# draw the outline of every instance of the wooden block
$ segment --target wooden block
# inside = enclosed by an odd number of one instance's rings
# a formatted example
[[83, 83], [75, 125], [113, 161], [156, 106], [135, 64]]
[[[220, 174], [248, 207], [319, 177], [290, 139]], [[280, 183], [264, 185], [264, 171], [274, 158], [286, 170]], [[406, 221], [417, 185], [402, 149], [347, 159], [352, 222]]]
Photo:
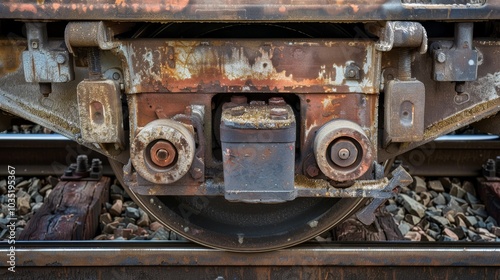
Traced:
[[99, 217], [102, 208], [109, 198], [109, 188], [111, 181], [108, 177], [103, 177], [98, 181], [63, 181], [58, 183], [51, 193], [48, 200], [41, 208], [30, 220], [20, 236], [20, 240], [88, 240], [94, 238], [99, 224]]

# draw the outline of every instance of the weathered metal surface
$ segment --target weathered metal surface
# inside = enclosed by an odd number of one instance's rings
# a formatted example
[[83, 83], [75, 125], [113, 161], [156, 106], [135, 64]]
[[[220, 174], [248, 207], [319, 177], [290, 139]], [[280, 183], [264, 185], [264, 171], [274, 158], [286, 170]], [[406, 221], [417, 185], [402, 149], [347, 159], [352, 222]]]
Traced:
[[[380, 191], [387, 192], [392, 192], [395, 188], [400, 187], [402, 188], [407, 186], [413, 182], [412, 177], [407, 173], [403, 167], [400, 166], [392, 172], [392, 177], [388, 184]], [[368, 225], [372, 224], [375, 220], [375, 210], [387, 200], [381, 197], [375, 196], [373, 200], [363, 209], [356, 213], [356, 216], [363, 224]]]
[[[493, 244], [449, 243], [445, 244], [441, 243], [423, 244], [390, 242], [386, 243], [369, 242], [354, 244], [345, 242], [324, 244], [305, 244], [292, 248], [263, 253], [245, 254], [216, 250], [198, 246], [194, 244], [173, 242], [136, 242], [132, 241], [122, 242], [73, 242], [21, 242], [16, 242], [16, 254], [19, 273], [30, 267], [45, 267], [53, 270], [59, 267], [82, 267], [91, 266], [95, 268], [102, 267], [120, 267], [147, 266], [148, 271], [155, 266], [180, 267], [193, 266], [238, 267], [243, 266], [247, 268], [265, 266], [290, 267], [315, 266], [342, 267], [373, 267], [384, 266], [396, 269], [408, 266], [419, 268], [422, 273], [429, 269], [441, 267], [452, 267], [460, 272], [460, 267], [475, 267], [484, 271], [491, 269], [498, 274], [500, 264], [497, 259], [500, 249]], [[4, 255], [8, 254], [9, 247], [0, 247], [0, 252]], [[1, 267], [8, 267], [8, 262], [1, 262]], [[2, 269], [2, 273], [10, 273], [6, 269]], [[494, 276], [486, 279], [496, 279], [494, 274], [490, 274]]]
[[487, 159], [495, 157], [500, 154], [500, 141], [434, 141], [421, 146], [405, 153], [396, 158], [401, 160], [406, 169], [413, 175], [434, 177], [443, 176], [453, 176], [476, 177], [481, 175], [482, 171], [481, 167]]
[[109, 50], [116, 46], [112, 41], [114, 34], [112, 28], [109, 28], [104, 22], [100, 21], [98, 22], [71, 22], [67, 24], [65, 31], [64, 37], [66, 45], [70, 52], [74, 54], [73, 47], [98, 47], [102, 50]]
[[[493, 40], [475, 40], [473, 44], [481, 55], [478, 61], [478, 79], [473, 82], [466, 82], [464, 86], [464, 92], [459, 94], [455, 92], [455, 84], [447, 82], [435, 82], [429, 74], [430, 64], [433, 58], [429, 55], [416, 56], [412, 64], [412, 72], [415, 78], [426, 85], [424, 141], [397, 143], [390, 145], [384, 149], [379, 149], [378, 160], [384, 160], [393, 157], [422, 145], [444, 134], [450, 133], [459, 128], [495, 114], [500, 108], [500, 101], [496, 85], [499, 76], [500, 60], [496, 52], [500, 46], [500, 42]], [[383, 58], [382, 69], [388, 69], [396, 65], [397, 56], [389, 55]]]
[[425, 87], [423, 83], [417, 80], [409, 81], [391, 80], [384, 87], [385, 92], [384, 107], [384, 144], [392, 142], [409, 142], [422, 140], [424, 135], [425, 99]]
[[[329, 279], [364, 279], [370, 274], [385, 279], [404, 279], [411, 275], [417, 275], [422, 278], [437, 280], [444, 278], [462, 280], [470, 279], [471, 275], [478, 279], [494, 279], [499, 273], [496, 267], [424, 267], [410, 265], [396, 268], [379, 266], [371, 267], [349, 266], [345, 267], [329, 266], [311, 266], [281, 267], [259, 266], [246, 267], [192, 266], [187, 267], [183, 266], [169, 267], [150, 266], [145, 268], [140, 266], [129, 266], [120, 268], [100, 267], [58, 267], [56, 271], [60, 277], [68, 280], [85, 278], [86, 279], [122, 279], [126, 278], [135, 279], [145, 278], [154, 280], [169, 279], [276, 279], [284, 280], [289, 279], [298, 279], [311, 280], [324, 278]], [[32, 279], [34, 274], [43, 279], [53, 277], [55, 267], [49, 266], [47, 267], [24, 267], [18, 273], [17, 270], [14, 278], [10, 275], [6, 275], [6, 279]]]
[[79, 119], [82, 138], [87, 142], [96, 143], [112, 143], [117, 145], [113, 149], [123, 149], [125, 143], [123, 125], [123, 118], [119, 86], [115, 81], [101, 79], [99, 80], [85, 80], [79, 83], [77, 87]]
[[412, 48], [417, 48], [420, 54], [426, 54], [428, 42], [427, 33], [424, 27], [419, 22], [403, 21], [387, 21], [383, 27], [377, 24], [371, 24], [367, 25], [367, 30], [376, 35], [380, 38], [375, 45], [376, 50], [385, 52], [390, 51], [395, 47]]
[[[78, 143], [111, 157], [124, 162], [128, 159], [128, 150], [122, 152], [118, 155], [109, 154], [107, 151], [90, 143], [83, 140], [80, 134], [76, 89], [78, 81], [81, 81], [87, 74], [86, 69], [79, 68], [75, 68], [75, 81], [64, 83], [52, 83], [52, 92], [58, 94], [52, 94], [48, 97], [43, 97], [40, 93], [40, 87], [36, 84], [25, 83], [24, 70], [22, 66], [20, 53], [25, 47], [27, 43], [25, 39], [12, 36], [7, 39], [0, 39], [0, 63], [6, 67], [0, 67], [0, 106], [1, 109], [12, 114], [19, 116], [39, 124], [78, 142]], [[54, 44], [63, 45], [63, 41], [52, 41]]]
[[[118, 52], [128, 64], [126, 89], [127, 93], [151, 92], [189, 93], [194, 92], [213, 93], [230, 92], [321, 93], [325, 92], [374, 94], [378, 92], [378, 67], [379, 55], [370, 40], [337, 40], [333, 41], [323, 40], [232, 40], [177, 40], [173, 41], [155, 40], [125, 41], [119, 42]], [[354, 62], [360, 69], [360, 80], [347, 79], [344, 75], [346, 68]]]
[[274, 98], [269, 104], [255, 105], [249, 105], [241, 103], [234, 107], [226, 107], [222, 112], [220, 131], [224, 176], [224, 197], [230, 201], [235, 201], [259, 203], [274, 203], [294, 200], [297, 194], [294, 188], [296, 128], [296, 121], [292, 108], [281, 98]]
[[[359, 178], [371, 168], [374, 158], [373, 144], [359, 125], [351, 121], [339, 119], [334, 119], [321, 127], [318, 131], [314, 141], [314, 151], [317, 164], [323, 173], [332, 180], [343, 182], [353, 180]], [[350, 147], [353, 151], [348, 151]], [[344, 156], [345, 159], [339, 158]]]
[[[305, 170], [310, 167], [316, 168], [315, 158], [313, 148], [316, 134], [319, 128], [333, 119], [341, 119], [351, 121], [361, 126], [371, 143], [377, 143], [377, 110], [378, 96], [369, 94], [303, 94], [299, 95], [301, 103], [301, 126], [300, 130], [301, 136], [301, 144], [300, 148], [303, 168]], [[358, 108], [353, 111], [352, 108]]]
[[30, 0], [21, 2], [14, 0], [8, 0], [0, 3], [0, 15], [5, 18], [24, 19], [41, 19], [52, 20], [56, 19], [71, 20], [141, 20], [149, 21], [198, 20], [222, 20], [226, 21], [247, 20], [276, 20], [299, 21], [336, 21], [403, 20], [431, 20], [500, 19], [500, 5], [493, 1], [484, 2], [480, 1], [458, 3], [442, 0], [437, 2], [421, 1], [417, 3], [413, 1], [389, 0], [357, 0], [332, 2], [327, 0], [314, 1], [306, 0], [295, 1], [289, 0], [274, 0], [270, 1], [252, 0], [221, 0], [217, 1], [205, 0], [173, 0], [151, 1], [123, 0], [117, 1], [99, 0], [69, 1], [61, 2], [53, 0], [38, 1]]
[[36, 23], [28, 22], [26, 26], [28, 50], [24, 51], [22, 59], [23, 60], [24, 72], [26, 81], [30, 83], [63, 83], [71, 81], [74, 79], [73, 59], [69, 56], [69, 52], [62, 46], [56, 42], [52, 42], [48, 40], [46, 23]]
[[[195, 155], [195, 142], [193, 134], [184, 124], [170, 119], [159, 119], [150, 123], [140, 130], [133, 140], [131, 147], [131, 160], [135, 170], [144, 178], [150, 182], [158, 184], [167, 184], [176, 182], [189, 172]], [[150, 155], [152, 147], [159, 141], [164, 141], [168, 142], [175, 148], [176, 154], [175, 162], [166, 166], [161, 166], [154, 163], [151, 159]]]
[[[363, 180], [353, 181], [351, 185], [347, 187], [337, 187], [323, 179], [310, 179], [303, 175], [296, 175], [294, 179], [294, 191], [297, 197], [312, 197], [319, 198], [323, 197], [334, 198], [372, 198], [376, 197], [385, 199], [389, 198], [393, 195], [391, 191], [384, 190], [390, 181], [386, 178], [375, 180]], [[133, 172], [130, 163], [124, 167], [124, 179], [127, 185], [136, 193], [140, 195], [147, 195], [189, 196], [224, 196], [225, 192], [225, 187], [223, 178], [221, 174], [217, 175], [216, 178], [207, 178], [203, 184], [194, 184], [191, 182], [182, 180], [168, 186], [137, 181], [136, 176]], [[261, 187], [266, 187], [267, 184]]]
[[473, 46], [473, 23], [455, 23], [455, 38], [454, 42], [450, 41], [441, 41], [433, 42], [431, 47], [434, 58], [433, 69], [433, 79], [437, 81], [474, 81], [477, 79], [478, 63], [478, 52]]

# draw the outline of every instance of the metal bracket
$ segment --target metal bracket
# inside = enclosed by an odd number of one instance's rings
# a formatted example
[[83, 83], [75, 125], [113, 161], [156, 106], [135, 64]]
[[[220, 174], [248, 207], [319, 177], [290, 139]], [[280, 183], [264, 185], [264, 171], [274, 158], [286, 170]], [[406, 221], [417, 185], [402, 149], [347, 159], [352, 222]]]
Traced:
[[473, 33], [473, 23], [457, 23], [455, 26], [455, 38], [454, 42], [450, 41], [442, 41], [434, 42], [431, 46], [432, 52], [431, 54], [434, 60], [433, 67], [433, 79], [436, 81], [450, 81], [458, 82], [473, 81], [477, 79], [478, 59], [478, 51], [472, 47]]
[[425, 96], [425, 87], [423, 83], [417, 80], [402, 81], [400, 80], [390, 80], [385, 86], [385, 91], [384, 134], [385, 146], [392, 142], [405, 142], [418, 141], [422, 140], [424, 136]]
[[63, 83], [71, 81], [74, 79], [73, 61], [64, 45], [59, 42], [48, 42], [46, 23], [34, 22], [27, 22], [26, 26], [28, 50], [23, 52], [23, 66], [26, 81], [30, 83]]
[[123, 125], [122, 106], [121, 102], [119, 85], [111, 80], [99, 79], [101, 80], [84, 80], [78, 84], [77, 89], [79, 118], [80, 122], [82, 136], [85, 141], [95, 143], [112, 143], [117, 145], [114, 150], [122, 149], [125, 145]]
[[70, 22], [66, 27], [64, 36], [66, 45], [68, 49], [71, 53], [74, 53], [73, 47], [97, 47], [102, 50], [108, 50], [113, 49], [116, 45], [112, 40], [114, 34], [113, 29], [105, 25], [105, 23], [101, 21], [96, 22]]
[[[393, 176], [389, 182], [384, 189], [385, 192], [391, 192], [397, 187], [403, 187], [407, 186], [413, 182], [411, 175], [407, 173], [405, 169], [401, 165], [392, 172]], [[386, 198], [377, 197], [372, 200], [366, 207], [359, 211], [356, 215], [359, 221], [366, 225], [370, 225], [375, 220], [375, 216], [374, 212], [380, 205], [386, 201]]]
[[418, 48], [419, 53], [423, 54], [427, 52], [427, 47], [428, 43], [427, 34], [425, 29], [419, 22], [395, 21], [387, 21], [384, 26], [379, 26], [381, 25], [371, 23], [366, 25], [366, 29], [371, 33], [376, 35], [379, 37], [379, 41], [375, 43], [375, 48], [379, 51], [386, 52], [391, 51], [393, 47]]

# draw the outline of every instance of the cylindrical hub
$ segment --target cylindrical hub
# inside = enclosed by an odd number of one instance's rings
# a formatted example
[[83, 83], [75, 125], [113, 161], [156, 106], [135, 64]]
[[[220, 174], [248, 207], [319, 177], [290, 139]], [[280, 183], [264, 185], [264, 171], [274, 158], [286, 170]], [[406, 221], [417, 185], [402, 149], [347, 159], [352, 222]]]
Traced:
[[131, 148], [131, 157], [133, 165], [138, 174], [150, 182], [158, 184], [167, 184], [175, 182], [187, 174], [193, 162], [195, 150], [195, 141], [192, 132], [181, 123], [167, 119], [160, 119], [150, 123], [143, 128], [134, 139]]
[[320, 169], [325, 175], [333, 180], [342, 182], [357, 179], [369, 170], [373, 162], [373, 150], [371, 142], [360, 126], [352, 121], [342, 120], [334, 120], [324, 125], [317, 133], [314, 144], [314, 150], [317, 163]]

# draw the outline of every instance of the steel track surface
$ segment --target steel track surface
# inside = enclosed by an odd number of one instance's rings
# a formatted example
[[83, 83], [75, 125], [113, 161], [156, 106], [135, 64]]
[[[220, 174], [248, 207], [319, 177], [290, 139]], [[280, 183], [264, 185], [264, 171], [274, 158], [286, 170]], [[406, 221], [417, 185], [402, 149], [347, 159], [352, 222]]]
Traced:
[[[20, 279], [31, 279], [35, 276], [41, 279], [54, 274], [66, 279], [132, 279], [138, 277], [146, 279], [203, 279], [375, 279], [497, 279], [500, 275], [500, 245], [493, 243], [476, 244], [464, 243], [346, 243], [303, 244], [292, 248], [260, 253], [238, 253], [221, 251], [181, 242], [103, 242], [76, 241], [72, 242], [16, 242], [16, 274], [7, 271], [7, 263], [1, 262], [3, 269], [0, 275]], [[0, 255], [4, 256], [9, 253], [8, 246], [1, 246]]]

